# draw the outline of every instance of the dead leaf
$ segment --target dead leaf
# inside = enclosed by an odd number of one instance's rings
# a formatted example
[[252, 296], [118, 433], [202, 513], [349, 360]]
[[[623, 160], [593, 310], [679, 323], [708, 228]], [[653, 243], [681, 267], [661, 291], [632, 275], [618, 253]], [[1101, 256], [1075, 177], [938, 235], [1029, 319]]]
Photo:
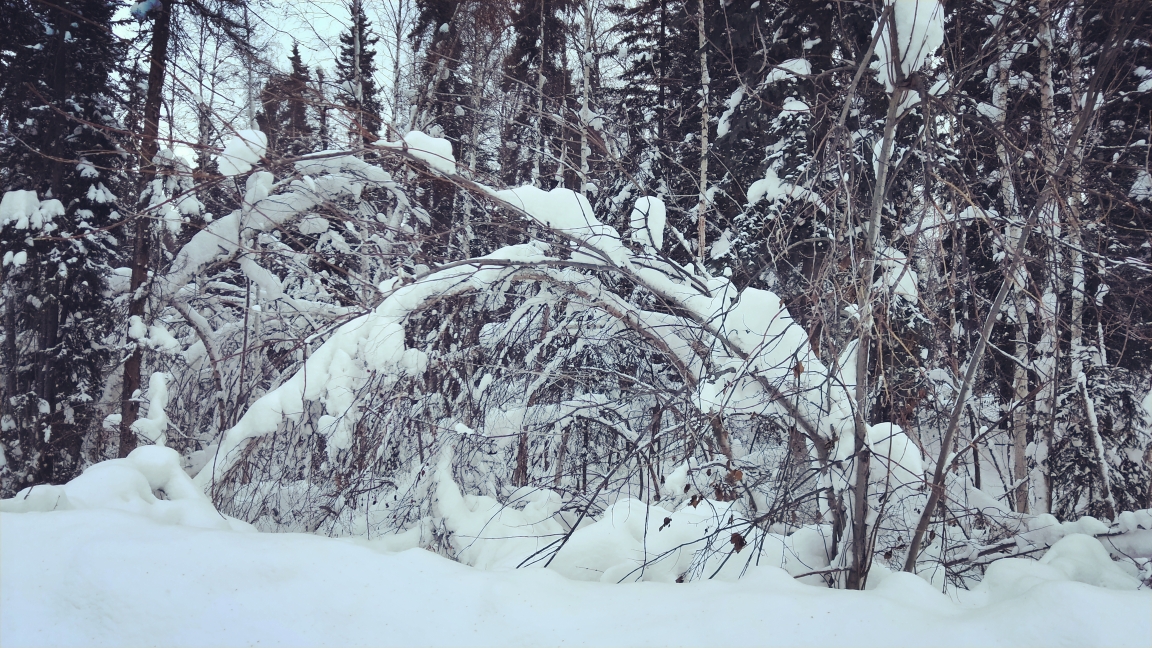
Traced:
[[737, 533], [733, 533], [731, 536], [731, 542], [734, 546], [734, 550], [738, 553], [747, 545], [745, 538], [741, 534]]

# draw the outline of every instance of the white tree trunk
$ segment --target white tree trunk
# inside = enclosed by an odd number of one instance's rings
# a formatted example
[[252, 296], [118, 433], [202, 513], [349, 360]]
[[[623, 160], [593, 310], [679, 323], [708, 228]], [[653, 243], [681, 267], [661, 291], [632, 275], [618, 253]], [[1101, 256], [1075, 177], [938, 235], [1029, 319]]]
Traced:
[[703, 265], [705, 259], [706, 241], [706, 227], [708, 182], [707, 178], [709, 149], [709, 95], [710, 81], [707, 61], [704, 0], [699, 0], [698, 38], [700, 53], [701, 77], [701, 142], [700, 146], [701, 154], [699, 176], [699, 201], [697, 213], [698, 239], [698, 245], [697, 254], [699, 263]]

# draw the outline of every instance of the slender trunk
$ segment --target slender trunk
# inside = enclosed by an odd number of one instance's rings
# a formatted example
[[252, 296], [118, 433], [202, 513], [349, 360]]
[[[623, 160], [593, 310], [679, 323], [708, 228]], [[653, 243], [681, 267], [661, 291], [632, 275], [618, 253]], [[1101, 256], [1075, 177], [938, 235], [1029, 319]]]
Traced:
[[707, 177], [709, 152], [709, 96], [710, 82], [707, 58], [705, 20], [705, 0], [699, 0], [698, 43], [700, 54], [701, 78], [701, 131], [699, 181], [699, 199], [697, 214], [698, 261], [702, 267], [705, 258], [707, 202], [708, 181]]
[[352, 116], [352, 135], [350, 144], [357, 152], [357, 157], [363, 157], [363, 150], [365, 140], [363, 122], [363, 95], [361, 71], [361, 48], [360, 31], [362, 26], [361, 19], [361, 13], [362, 9], [360, 0], [352, 0], [353, 59], [354, 97], [355, 101], [354, 112]]
[[[394, 49], [392, 79], [393, 87], [393, 94], [392, 119], [394, 127], [400, 125], [401, 91], [400, 75], [401, 71], [401, 59], [403, 35], [403, 11], [405, 3], [400, 1], [395, 8], [394, 34]], [[395, 135], [399, 137], [398, 131]]]
[[1077, 379], [1090, 427], [1091, 434], [1098, 467], [1098, 472], [1101, 482], [1101, 492], [1107, 519], [1112, 520], [1116, 519], [1117, 507], [1110, 485], [1110, 469], [1100, 433], [1099, 424], [1095, 409], [1094, 403], [1087, 390], [1085, 374], [1080, 374]]
[[[246, 108], [248, 121], [247, 128], [256, 128], [255, 114], [256, 112], [255, 106], [257, 101], [252, 94], [256, 91], [256, 82], [254, 76], [254, 68], [253, 61], [249, 60], [243, 63], [246, 70], [246, 82], [247, 104]], [[251, 43], [253, 31], [251, 27], [247, 3], [244, 4], [243, 21], [244, 32], [247, 40]]]
[[[1060, 279], [1062, 261], [1058, 203], [1053, 201], [1041, 216], [1041, 227], [1046, 236], [1044, 275], [1042, 279], [1042, 293], [1037, 307], [1037, 316], [1041, 329], [1041, 337], [1036, 349], [1036, 359], [1033, 366], [1042, 387], [1036, 400], [1037, 430], [1030, 483], [1037, 512], [1050, 512], [1050, 480], [1046, 460], [1054, 436], [1057, 389], [1057, 369], [1059, 361], [1058, 296], [1063, 290]], [[1052, 16], [1048, 0], [1040, 0], [1041, 25], [1039, 32], [1039, 44], [1042, 133], [1042, 153], [1045, 171], [1049, 177], [1056, 172], [1057, 164], [1056, 121], [1052, 72], [1052, 55], [1054, 32], [1051, 27]]]
[[[152, 161], [158, 151], [158, 133], [170, 33], [171, 11], [171, 0], [162, 3], [155, 15], [150, 54], [148, 85], [144, 110], [144, 130], [142, 139], [140, 164], [143, 172], [142, 183], [147, 187], [157, 172]], [[138, 341], [124, 367], [121, 398], [120, 457], [124, 457], [136, 447], [137, 440], [132, 427], [138, 416], [139, 404], [134, 398], [141, 385], [142, 347]], [[147, 294], [143, 287], [147, 278], [150, 252], [151, 222], [138, 214], [135, 225], [130, 286], [129, 317], [144, 317], [147, 303]]]
[[[1017, 361], [1013, 375], [1013, 402], [1021, 402], [1029, 391], [1029, 373], [1026, 368], [1029, 355], [1027, 309], [1027, 295], [1019, 289], [1025, 285], [1025, 269], [1018, 266], [1010, 277], [1016, 289], [1013, 294], [1012, 307], [1013, 323], [1016, 327], [1014, 355]], [[1013, 481], [1017, 483], [1014, 500], [1016, 511], [1024, 513], [1028, 512], [1028, 462], [1026, 454], [1029, 411], [1026, 406], [1021, 406], [1014, 411], [1011, 425]], [[996, 149], [1000, 165], [1000, 189], [1005, 219], [1008, 223], [1006, 230], [1006, 246], [1017, 246], [1023, 235], [1020, 225], [1020, 207], [1015, 183], [1013, 162], [1003, 141], [998, 140]], [[997, 83], [993, 91], [993, 105], [996, 109], [997, 123], [1001, 133], [1005, 128], [1011, 65], [1013, 57], [1006, 45], [1001, 45]]]
[[[879, 240], [882, 213], [885, 204], [889, 169], [900, 106], [907, 91], [897, 87], [890, 95], [879, 159], [876, 166], [877, 173], [870, 208], [867, 235], [861, 255], [864, 263], [857, 292], [860, 317], [860, 335], [856, 353], [855, 418], [855, 443], [856, 459], [850, 544], [852, 553], [851, 564], [846, 580], [848, 589], [864, 589], [872, 557], [868, 541], [868, 486], [870, 466], [870, 453], [867, 447], [869, 412], [868, 401], [869, 359], [874, 322], [872, 288], [876, 262], [875, 255]], [[894, 19], [889, 15], [890, 46], [895, 62], [900, 59]], [[896, 65], [897, 86], [903, 85], [903, 76], [900, 66]]]
[[537, 69], [536, 90], [536, 119], [534, 137], [535, 137], [531, 175], [531, 185], [540, 187], [541, 161], [544, 149], [544, 136], [543, 132], [544, 116], [544, 87], [545, 83], [544, 68], [546, 57], [545, 34], [545, 15], [546, 9], [545, 0], [540, 0], [540, 18], [538, 39], [539, 43], [539, 60]]
[[584, 11], [584, 25], [585, 29], [584, 50], [582, 54], [582, 106], [580, 118], [581, 123], [580, 138], [580, 194], [586, 197], [590, 169], [589, 164], [590, 151], [588, 133], [591, 119], [590, 96], [590, 78], [593, 42], [592, 11], [592, 0], [585, 0]]

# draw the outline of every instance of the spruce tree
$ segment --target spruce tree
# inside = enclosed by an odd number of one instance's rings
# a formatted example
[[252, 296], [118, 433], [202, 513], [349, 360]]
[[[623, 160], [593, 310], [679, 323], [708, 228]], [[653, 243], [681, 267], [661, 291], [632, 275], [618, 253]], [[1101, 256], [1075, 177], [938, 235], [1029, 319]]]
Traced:
[[0, 491], [5, 497], [29, 483], [62, 482], [74, 476], [86, 462], [81, 450], [101, 428], [95, 417], [110, 354], [104, 339], [113, 320], [110, 300], [105, 297], [110, 262], [115, 256], [115, 224], [121, 221], [118, 194], [128, 191], [120, 174], [121, 150], [116, 134], [116, 68], [126, 57], [125, 47], [110, 32], [114, 4], [98, 0], [77, 0], [48, 5], [5, 0], [1, 6], [13, 45], [4, 58], [5, 71], [0, 82], [0, 114], [5, 134], [0, 143], [0, 191], [5, 195], [0, 220], [0, 315], [3, 330], [0, 357], [4, 378], [0, 388], [0, 443], [7, 461], [0, 468]]
[[505, 61], [502, 89], [518, 97], [518, 109], [503, 131], [500, 155], [502, 181], [511, 186], [526, 184], [551, 187], [559, 177], [565, 186], [572, 187], [577, 168], [572, 159], [579, 160], [579, 136], [567, 121], [554, 117], [577, 114], [578, 109], [571, 75], [566, 58], [569, 47], [570, 28], [566, 15], [575, 3], [571, 0], [522, 0], [512, 14], [512, 28], [516, 35], [515, 42]]
[[276, 74], [269, 78], [261, 92], [261, 111], [255, 116], [260, 129], [268, 138], [267, 156], [271, 159], [284, 157], [293, 158], [312, 151], [315, 147], [313, 131], [308, 119], [308, 108], [310, 101], [309, 71], [302, 61], [298, 46], [294, 42], [290, 58], [291, 70], [290, 74]]
[[380, 128], [382, 124], [382, 108], [378, 95], [379, 91], [375, 79], [375, 46], [378, 41], [364, 12], [362, 3], [358, 0], [353, 0], [350, 9], [352, 23], [348, 31], [340, 35], [341, 48], [336, 63], [337, 102], [348, 110], [350, 122], [349, 130], [351, 147], [362, 147], [378, 139]]

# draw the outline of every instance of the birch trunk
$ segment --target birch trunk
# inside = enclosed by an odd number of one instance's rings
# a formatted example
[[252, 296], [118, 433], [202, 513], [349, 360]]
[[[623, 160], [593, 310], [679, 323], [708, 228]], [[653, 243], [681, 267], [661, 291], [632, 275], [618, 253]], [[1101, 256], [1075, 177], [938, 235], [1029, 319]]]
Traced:
[[697, 213], [698, 261], [702, 267], [705, 259], [706, 239], [707, 192], [708, 188], [707, 176], [709, 151], [709, 90], [710, 82], [707, 59], [704, 0], [699, 0], [698, 40], [700, 53], [701, 79], [701, 153], [699, 176], [699, 201]]
[[590, 96], [590, 77], [591, 67], [593, 26], [592, 25], [592, 0], [586, 0], [584, 6], [584, 25], [585, 29], [584, 50], [582, 54], [582, 74], [583, 78], [580, 140], [580, 186], [579, 191], [582, 196], [587, 196], [587, 190], [589, 171], [589, 159], [590, 151], [588, 133], [591, 119]]
[[[1025, 270], [1022, 265], [1014, 269], [1011, 279], [1014, 285], [1012, 300], [1012, 320], [1016, 328], [1014, 355], [1016, 361], [1012, 383], [1013, 402], [1021, 402], [1028, 395], [1029, 374], [1027, 370], [1029, 334], [1027, 316], [1028, 303], [1026, 295], [1019, 289], [1026, 285]], [[1023, 514], [1028, 512], [1028, 482], [1027, 435], [1030, 412], [1026, 406], [1020, 406], [1013, 413], [1011, 427], [1012, 451], [1012, 478], [1015, 484], [1015, 509]], [[997, 154], [1000, 162], [1001, 192], [1005, 220], [1009, 223], [1006, 229], [1005, 253], [1018, 246], [1023, 234], [1020, 224], [1020, 206], [1013, 175], [1014, 167], [1006, 147], [1002, 141], [997, 142]], [[1004, 133], [1012, 56], [1008, 46], [1005, 42], [1001, 47], [997, 83], [993, 93], [993, 100], [1000, 132]]]
[[536, 83], [536, 105], [535, 144], [533, 154], [533, 163], [531, 173], [531, 184], [540, 188], [541, 160], [544, 150], [544, 136], [543, 132], [544, 114], [544, 93], [545, 77], [543, 72], [546, 53], [545, 42], [545, 13], [546, 9], [545, 0], [540, 0], [540, 13], [539, 36], [540, 49]]
[[[1041, 231], [1045, 234], [1046, 246], [1042, 292], [1037, 310], [1041, 333], [1033, 366], [1041, 387], [1035, 403], [1038, 433], [1034, 439], [1034, 447], [1031, 457], [1035, 466], [1031, 472], [1030, 485], [1037, 513], [1051, 512], [1050, 479], [1046, 460], [1054, 437], [1059, 357], [1058, 296], [1062, 291], [1061, 273], [1062, 259], [1060, 240], [1061, 232], [1059, 203], [1052, 200], [1040, 216]], [[1039, 6], [1041, 17], [1039, 33], [1040, 85], [1042, 132], [1042, 153], [1045, 173], [1051, 179], [1058, 166], [1056, 133], [1057, 129], [1052, 71], [1053, 63], [1053, 42], [1052, 15], [1049, 0], [1040, 0]]]

